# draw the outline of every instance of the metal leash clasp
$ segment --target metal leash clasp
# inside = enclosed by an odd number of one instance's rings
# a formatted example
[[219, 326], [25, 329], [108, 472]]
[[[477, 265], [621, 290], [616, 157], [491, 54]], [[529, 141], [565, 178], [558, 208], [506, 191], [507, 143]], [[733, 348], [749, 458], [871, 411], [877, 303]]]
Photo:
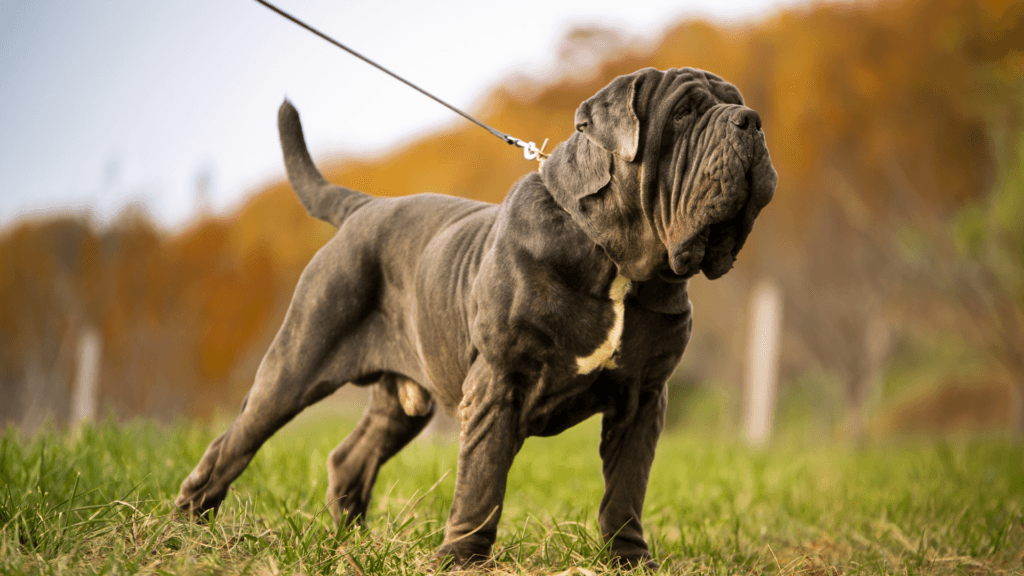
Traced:
[[543, 152], [543, 150], [547, 142], [547, 138], [540, 148], [533, 142], [525, 142], [521, 140], [509, 137], [511, 138], [510, 143], [518, 147], [523, 148], [523, 154], [525, 159], [530, 160], [540, 159], [542, 161], [547, 158], [548, 155]]
[[539, 155], [540, 151], [539, 150], [534, 142], [528, 142], [523, 151], [525, 159], [530, 160], [536, 159]]

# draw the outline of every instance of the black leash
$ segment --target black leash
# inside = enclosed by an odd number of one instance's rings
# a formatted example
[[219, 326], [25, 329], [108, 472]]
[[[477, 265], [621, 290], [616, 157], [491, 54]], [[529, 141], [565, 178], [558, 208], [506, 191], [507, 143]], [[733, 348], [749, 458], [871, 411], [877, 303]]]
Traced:
[[255, 0], [274, 12], [316, 35], [405, 84], [477, 125], [509, 144], [523, 148], [525, 158], [529, 160], [536, 159], [541, 162], [549, 156], [543, 152], [543, 145], [539, 150], [534, 142], [526, 142], [499, 131], [485, 124], [451, 105], [357, 52], [344, 45], [286, 12], [264, 0]]

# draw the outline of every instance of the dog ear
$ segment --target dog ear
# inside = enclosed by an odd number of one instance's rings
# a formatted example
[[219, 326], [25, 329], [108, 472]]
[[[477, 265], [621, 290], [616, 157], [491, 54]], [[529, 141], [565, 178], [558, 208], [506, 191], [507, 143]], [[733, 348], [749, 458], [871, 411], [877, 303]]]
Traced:
[[582, 198], [595, 194], [608, 184], [611, 178], [611, 154], [592, 143], [581, 134], [574, 133], [570, 138], [558, 146], [544, 163], [542, 173], [544, 183], [560, 205], [571, 212], [579, 210], [579, 203]]
[[576, 111], [574, 121], [576, 130], [582, 133], [592, 142], [604, 149], [615, 154], [628, 161], [633, 161], [638, 150], [640, 124], [634, 105], [636, 94], [644, 76], [638, 73], [618, 77], [592, 97], [581, 104]]

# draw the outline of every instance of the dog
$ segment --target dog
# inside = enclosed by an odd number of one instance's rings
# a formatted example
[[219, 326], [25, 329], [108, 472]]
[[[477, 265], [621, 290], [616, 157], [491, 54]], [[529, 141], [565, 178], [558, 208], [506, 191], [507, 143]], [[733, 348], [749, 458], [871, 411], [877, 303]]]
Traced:
[[348, 383], [370, 387], [369, 405], [354, 431], [328, 456], [328, 505], [336, 522], [358, 522], [365, 517], [378, 469], [425, 428], [438, 406], [460, 420], [460, 446], [454, 495], [443, 544], [435, 557], [445, 566], [464, 567], [488, 560], [496, 536], [510, 467], [526, 437], [555, 435], [598, 413], [603, 414], [600, 451], [606, 489], [599, 508], [599, 526], [613, 558], [623, 565], [657, 567], [644, 538], [640, 519], [650, 470], [664, 421], [668, 379], [680, 360], [692, 330], [687, 281], [700, 272], [714, 280], [730, 270], [757, 217], [773, 196], [777, 180], [758, 117], [735, 87], [710, 72], [687, 68], [662, 71], [649, 68], [617, 78], [579, 106], [574, 116], [575, 132], [552, 152], [540, 171], [519, 179], [500, 205], [434, 194], [381, 199], [329, 183], [314, 166], [306, 147], [297, 111], [286, 99], [279, 110], [279, 131], [288, 178], [308, 214], [337, 226], [337, 234], [316, 254], [301, 275], [284, 322], [262, 362], [236, 420], [210, 446], [183, 484], [175, 503], [182, 512], [201, 517], [219, 507], [229, 487], [265, 441], [297, 413]]

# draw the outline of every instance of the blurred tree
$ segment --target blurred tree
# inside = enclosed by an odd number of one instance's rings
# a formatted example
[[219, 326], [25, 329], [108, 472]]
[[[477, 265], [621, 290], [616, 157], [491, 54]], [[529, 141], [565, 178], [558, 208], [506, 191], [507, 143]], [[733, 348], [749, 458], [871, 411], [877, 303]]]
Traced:
[[994, 177], [978, 196], [964, 203], [952, 217], [918, 203], [915, 218], [908, 219], [909, 228], [903, 248], [917, 280], [916, 284], [933, 293], [927, 297], [918, 292], [918, 311], [926, 316], [917, 323], [963, 333], [1003, 371], [1012, 388], [1009, 430], [1017, 440], [1024, 439], [1024, 3], [984, 2], [984, 11], [964, 12], [961, 36], [964, 53], [974, 64], [971, 75], [975, 89], [966, 95], [967, 104], [978, 114], [984, 128], [980, 137], [992, 152]]
[[[1019, 439], [1024, 438], [1024, 133], [1018, 129], [1007, 135], [1000, 158], [999, 178], [990, 196], [964, 208], [954, 221], [957, 254], [962, 257], [955, 260], [956, 270], [952, 294], [963, 305], [960, 309], [972, 334], [1004, 369], [1014, 388], [1011, 424], [1014, 435]], [[1024, 90], [1020, 90], [1020, 103], [1024, 105]]]

